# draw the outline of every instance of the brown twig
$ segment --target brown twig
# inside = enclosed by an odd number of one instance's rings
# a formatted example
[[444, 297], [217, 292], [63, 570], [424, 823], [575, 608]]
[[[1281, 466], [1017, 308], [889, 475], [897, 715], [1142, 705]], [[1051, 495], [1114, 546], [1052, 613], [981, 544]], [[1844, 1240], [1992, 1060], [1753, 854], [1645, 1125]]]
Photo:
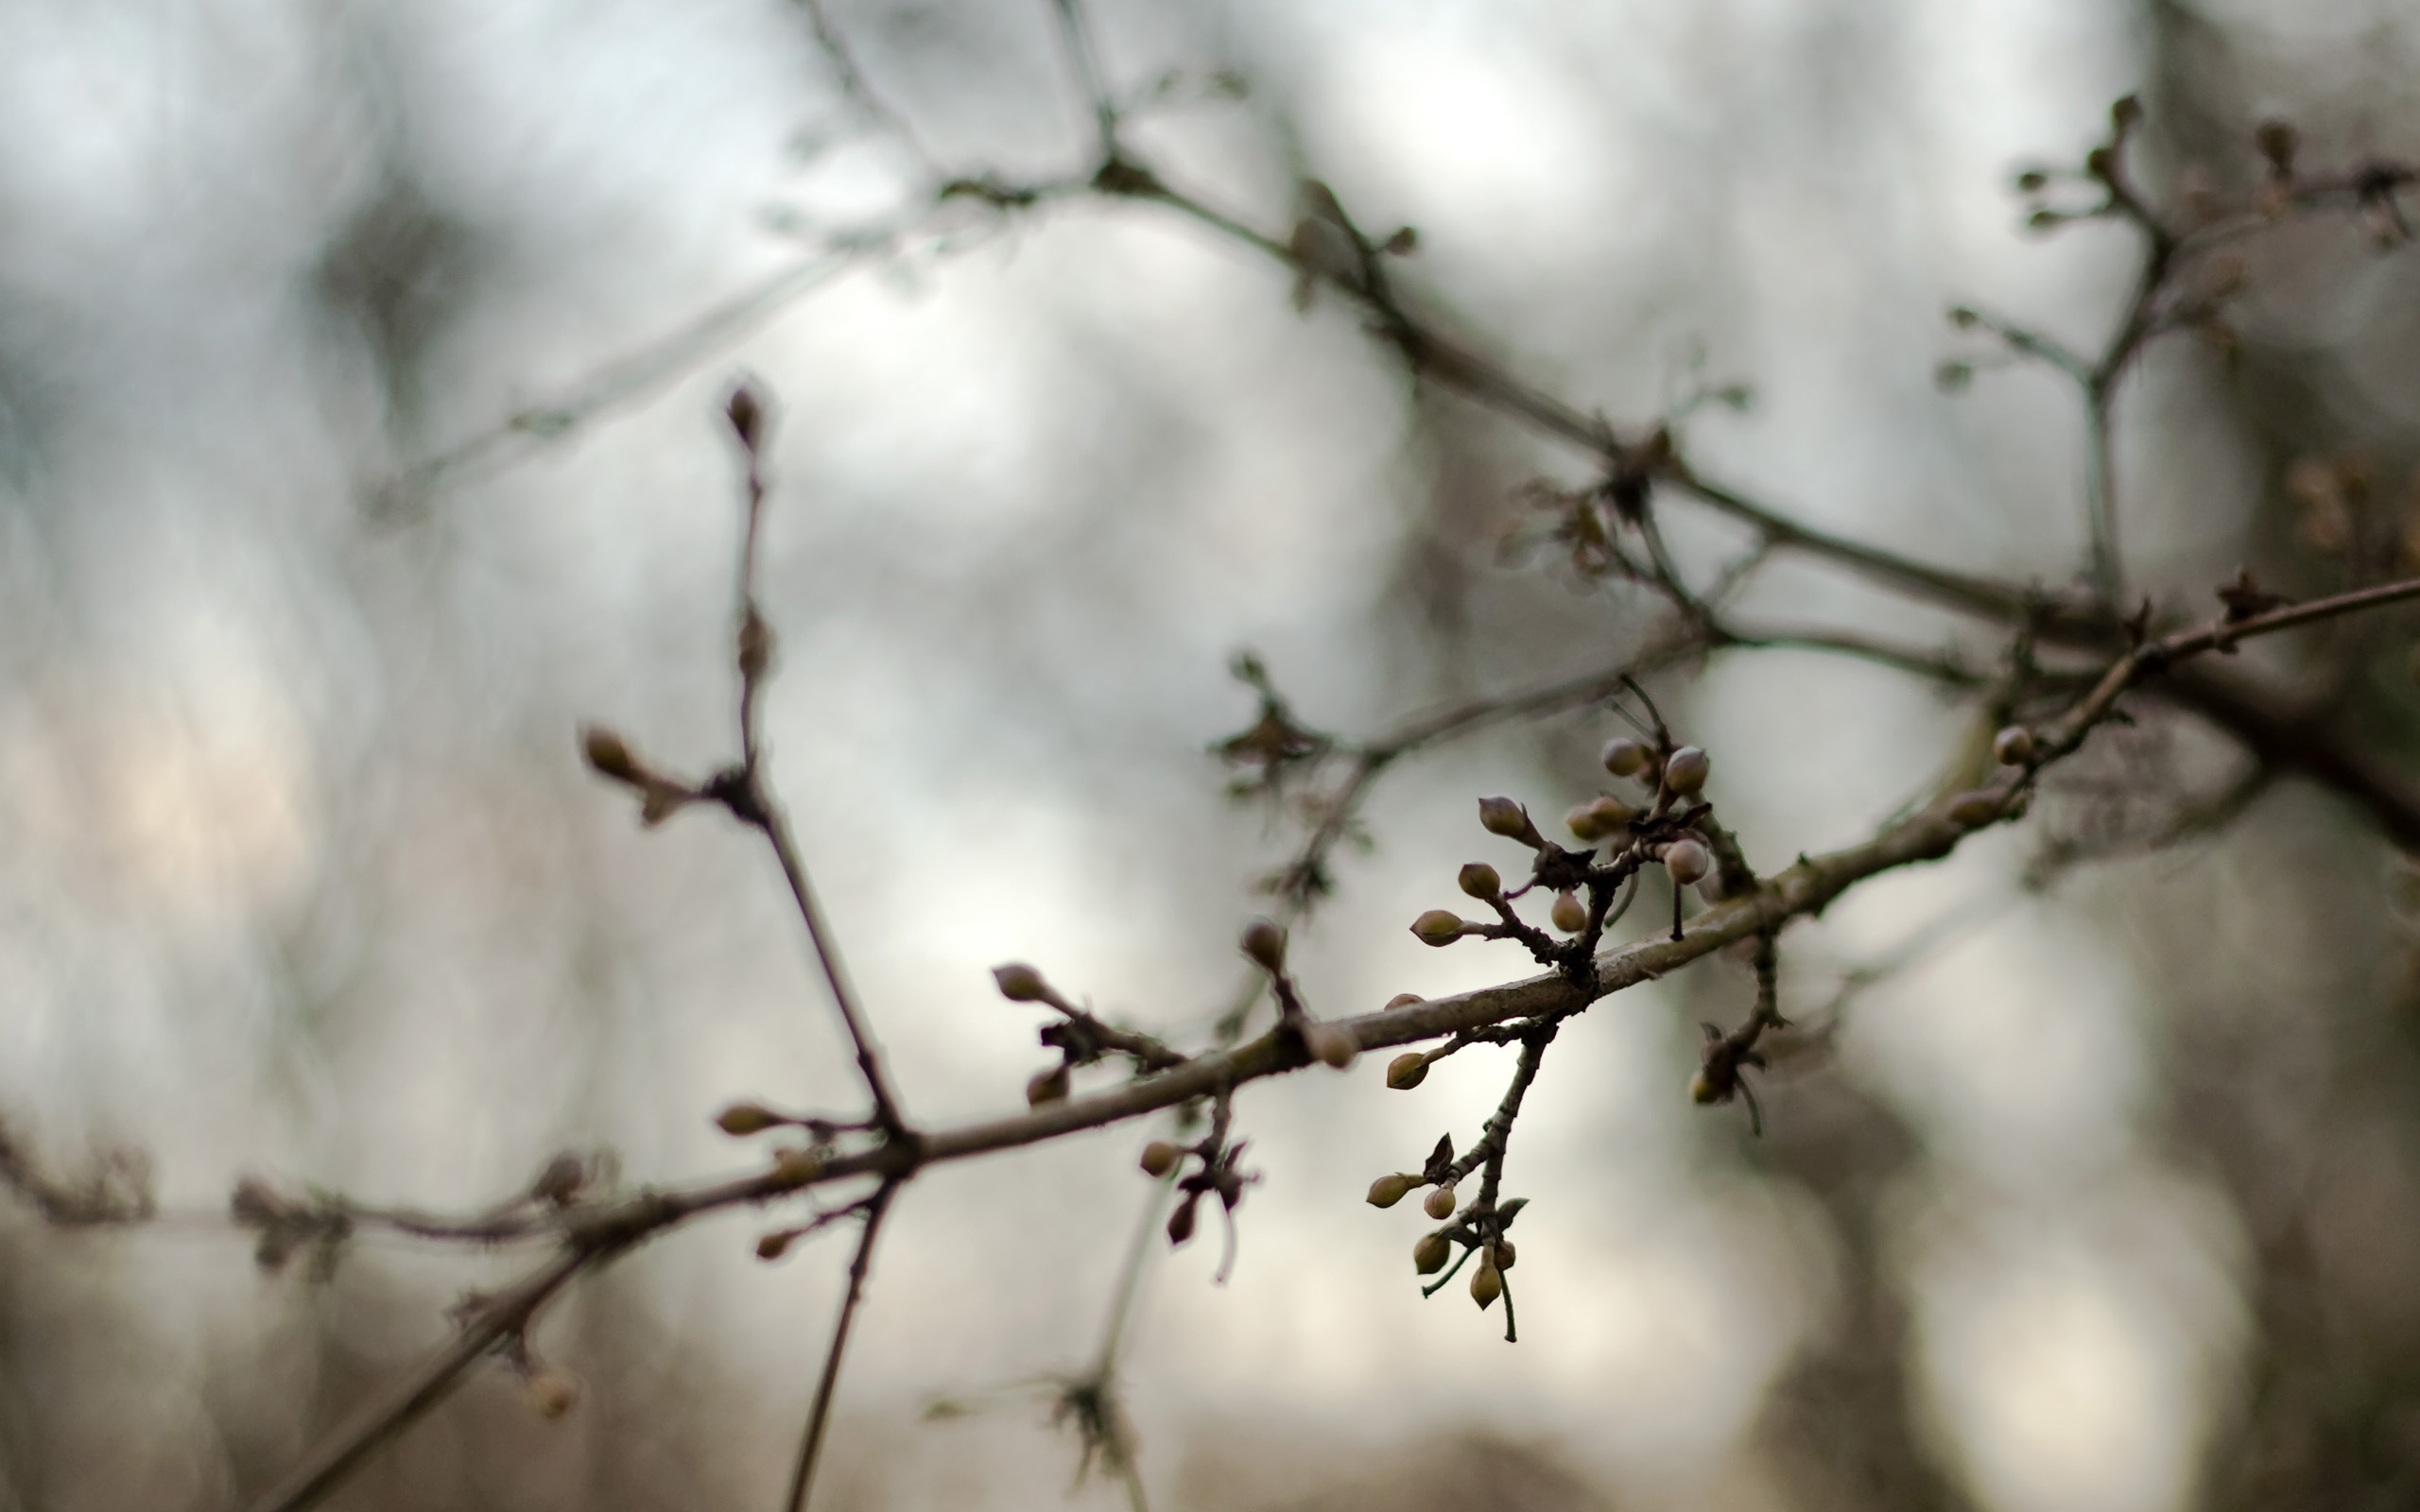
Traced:
[[867, 1201], [863, 1228], [848, 1271], [848, 1281], [810, 1408], [786, 1503], [787, 1512], [804, 1512], [817, 1470], [846, 1345], [859, 1306], [882, 1224], [903, 1177], [886, 1179]]

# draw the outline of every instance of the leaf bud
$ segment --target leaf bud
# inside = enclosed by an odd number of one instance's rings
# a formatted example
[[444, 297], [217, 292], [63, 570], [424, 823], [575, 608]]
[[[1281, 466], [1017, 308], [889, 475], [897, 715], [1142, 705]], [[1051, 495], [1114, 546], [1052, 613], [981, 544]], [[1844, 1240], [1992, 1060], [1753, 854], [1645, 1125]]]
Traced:
[[1648, 750], [1642, 743], [1630, 737], [1615, 737], [1602, 747], [1600, 760], [1607, 770], [1616, 776], [1628, 777], [1637, 775], [1648, 765]]
[[579, 1383], [569, 1372], [550, 1366], [542, 1366], [529, 1374], [525, 1384], [525, 1396], [531, 1409], [541, 1418], [550, 1421], [562, 1418], [576, 1403], [579, 1395]]
[[1273, 974], [1284, 969], [1287, 944], [1287, 932], [1272, 920], [1261, 919], [1253, 920], [1245, 930], [1239, 942], [1243, 953], [1265, 970]]
[[1608, 794], [1573, 808], [1565, 816], [1565, 823], [1575, 836], [1583, 841], [1592, 842], [1613, 833], [1637, 817], [1640, 811], [1634, 806]]
[[1048, 990], [1046, 981], [1036, 969], [1024, 963], [1010, 963], [993, 969], [995, 984], [1002, 996], [1011, 1001], [1024, 1002], [1042, 1000]]
[[1466, 895], [1480, 901], [1491, 901], [1501, 896], [1502, 884], [1500, 875], [1495, 868], [1483, 863], [1473, 863], [1462, 866], [1458, 875], [1458, 885]]
[[1027, 1083], [1026, 1094], [1029, 1107], [1038, 1107], [1064, 1100], [1070, 1092], [1071, 1079], [1067, 1066], [1063, 1062], [1034, 1074]]
[[1509, 798], [1495, 797], [1479, 799], [1478, 807], [1482, 827], [1494, 833], [1521, 842], [1534, 849], [1544, 848], [1545, 842], [1525, 810]]
[[1470, 1286], [1470, 1295], [1478, 1307], [1484, 1310], [1502, 1296], [1504, 1288], [1501, 1275], [1490, 1246], [1482, 1249], [1480, 1261]]
[[1585, 928], [1588, 920], [1588, 909], [1572, 889], [1565, 889], [1557, 893], [1549, 911], [1550, 921], [1557, 930], [1565, 934], [1577, 934]]
[[1382, 1011], [1392, 1011], [1419, 1005], [1426, 1001], [1421, 995], [1408, 992], [1396, 994], [1386, 1003]]
[[1443, 1232], [1433, 1232], [1425, 1236], [1416, 1243], [1412, 1253], [1417, 1275], [1430, 1275], [1443, 1268], [1450, 1259], [1451, 1251], [1450, 1242]]
[[614, 731], [604, 727], [591, 726], [584, 730], [582, 738], [585, 759], [593, 770], [605, 777], [627, 783], [636, 783], [644, 781], [644, 774], [623, 739]]
[[762, 1105], [751, 1102], [733, 1104], [721, 1111], [715, 1122], [722, 1132], [732, 1137], [743, 1137], [759, 1133], [783, 1124], [785, 1120]]
[[1141, 1154], [1139, 1164], [1142, 1170], [1154, 1178], [1164, 1177], [1176, 1166], [1182, 1156], [1180, 1148], [1170, 1142], [1154, 1141], [1147, 1144]]
[[1663, 849], [1662, 861], [1675, 885], [1688, 885], [1706, 876], [1711, 869], [1711, 857], [1705, 847], [1697, 840], [1685, 838], [1669, 843]]
[[1707, 779], [1710, 764], [1705, 752], [1693, 746], [1685, 746], [1672, 752], [1665, 764], [1664, 783], [1670, 791], [1685, 796], [1695, 795], [1702, 790]]
[[1456, 1210], [1456, 1192], [1453, 1183], [1444, 1183], [1432, 1188], [1424, 1199], [1423, 1210], [1431, 1218], [1442, 1222], [1452, 1217]]
[[1353, 1032], [1337, 1023], [1323, 1022], [1307, 1025], [1302, 1032], [1305, 1049], [1313, 1057], [1339, 1071], [1349, 1068], [1358, 1052], [1358, 1042]]
[[771, 1262], [781, 1258], [798, 1235], [796, 1229], [782, 1229], [769, 1232], [760, 1237], [754, 1248], [759, 1261]]
[[1998, 819], [2001, 810], [2001, 801], [1998, 795], [1987, 789], [1978, 789], [1959, 795], [1948, 807], [1947, 816], [1955, 824], [1970, 829], [1985, 826]]
[[1995, 757], [2001, 765], [2021, 765], [2031, 761], [2035, 753], [2035, 743], [2030, 730], [2020, 725], [2012, 725], [2001, 730], [1995, 735], [1993, 747]]
[[1394, 1057], [1387, 1067], [1386, 1083], [1392, 1090], [1409, 1091], [1418, 1087], [1428, 1073], [1428, 1059], [1423, 1053], [1408, 1052]]
[[1421, 913], [1410, 927], [1415, 936], [1432, 947], [1442, 947], [1451, 944], [1461, 936], [1466, 927], [1465, 921], [1453, 913], [1439, 908]]
[[1371, 1206], [1382, 1209], [1392, 1208], [1421, 1184], [1417, 1176], [1403, 1174], [1390, 1174], [1376, 1178], [1369, 1189], [1366, 1200]]

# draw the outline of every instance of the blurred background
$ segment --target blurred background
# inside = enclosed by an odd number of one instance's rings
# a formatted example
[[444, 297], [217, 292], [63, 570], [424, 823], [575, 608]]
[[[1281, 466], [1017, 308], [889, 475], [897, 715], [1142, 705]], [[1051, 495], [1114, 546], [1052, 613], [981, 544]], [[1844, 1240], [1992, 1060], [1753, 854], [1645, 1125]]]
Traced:
[[[633, 1184], [746, 1168], [709, 1120], [735, 1096], [847, 1109], [851, 1074], [770, 858], [710, 815], [649, 831], [576, 760], [585, 719], [690, 772], [730, 752], [736, 459], [716, 411], [743, 370], [779, 397], [764, 595], [782, 644], [768, 718], [774, 772], [913, 1113], [930, 1125], [1011, 1110], [1045, 1056], [985, 969], [1022, 957], [1114, 1015], [1196, 1044], [1244, 981], [1232, 941], [1298, 831], [1228, 797], [1209, 747], [1256, 712], [1226, 662], [1251, 646], [1310, 724], [1358, 736], [1454, 699], [1607, 662], [1643, 634], [1645, 605], [1497, 552], [1525, 481], [1586, 482], [1584, 461], [1407, 378], [1337, 299], [1294, 310], [1286, 268], [1159, 209], [1075, 198], [1023, 214], [928, 201], [938, 177], [1066, 178], [1090, 166], [1089, 117], [1047, 1], [828, 0], [875, 108], [790, 4], [10, 2], [0, 39], [0, 1119], [61, 1179], [142, 1151], [164, 1211], [148, 1228], [76, 1229], [0, 1206], [0, 1509], [227, 1508], [260, 1489], [377, 1383], [443, 1337], [443, 1308], [529, 1259], [364, 1237], [330, 1276], [261, 1270], [223, 1208], [237, 1175], [460, 1211], [514, 1192], [558, 1149], [607, 1150]], [[1119, 1376], [1151, 1503], [1162, 1509], [1972, 1507], [2014, 1512], [2411, 1505], [2420, 1482], [2420, 1081], [2406, 874], [2349, 807], [2289, 782], [2186, 844], [2091, 783], [2166, 798], [2227, 791], [2244, 759], [2197, 725], [2149, 716], [2038, 819], [1866, 888], [1787, 938], [1783, 1001], [1816, 1031], [1765, 1087], [1766, 1137], [1685, 1101], [1700, 1021], [1743, 1018], [1753, 986], [1725, 960], [1603, 1003], [1559, 1039], [1514, 1140], [1523, 1342], [1449, 1290], [1424, 1304], [1406, 1259], [1420, 1220], [1362, 1204], [1369, 1179], [1477, 1135], [1511, 1063], [1483, 1048], [1392, 1094], [1374, 1062], [1253, 1087], [1236, 1105], [1258, 1170], [1230, 1280], [1203, 1241], [1147, 1267]], [[2114, 226], [2028, 233], [2013, 174], [2082, 159], [2120, 93], [2142, 94], [2144, 180], [2248, 193], [2255, 122], [2291, 118], [2314, 164], [2420, 153], [2412, 18], [2384, 1], [1646, 3], [1096, 0], [1090, 14], [1136, 149], [1179, 184], [1281, 236], [1314, 174], [1369, 228], [1417, 227], [1407, 296], [1549, 391], [1637, 427], [1712, 383], [1754, 387], [1683, 426], [1695, 463], [1811, 523], [2013, 578], [2068, 583], [2083, 555], [2081, 412], [2054, 374], [2013, 368], [1943, 393], [1934, 369], [1982, 350], [1942, 317], [1963, 301], [2094, 347], [2125, 301], [2136, 248]], [[928, 1174], [893, 1215], [840, 1399], [823, 1508], [1118, 1506], [1050, 1404], [1098, 1350], [1130, 1238], [1154, 1200], [1131, 1126]], [[2339, 587], [2400, 520], [2420, 440], [2416, 266], [2337, 215], [2252, 243], [2233, 348], [2174, 336], [2120, 393], [2118, 482], [2133, 571], [2180, 610], [2242, 562], [2296, 593]], [[759, 1263], [752, 1213], [686, 1228], [578, 1289], [538, 1332], [585, 1393], [549, 1423], [498, 1365], [335, 1499], [339, 1507], [765, 1507], [779, 1495], [838, 1293], [845, 1239]], [[1887, 669], [1775, 651], [1718, 657], [1654, 685], [1758, 865], [1858, 839], [1938, 776], [1974, 714]], [[1595, 789], [1600, 711], [1449, 745], [1388, 774], [1295, 955], [1314, 1008], [1342, 1014], [1526, 973], [1516, 952], [1421, 949], [1404, 926], [1501, 845], [1469, 822], [1479, 792], [1554, 811]], [[1750, 590], [1756, 611], [1996, 656], [1988, 632], [1789, 562]], [[2329, 642], [2338, 722], [2409, 772], [2420, 737], [2404, 636]], [[1674, 549], [1701, 567], [1739, 541], [1674, 505]]]

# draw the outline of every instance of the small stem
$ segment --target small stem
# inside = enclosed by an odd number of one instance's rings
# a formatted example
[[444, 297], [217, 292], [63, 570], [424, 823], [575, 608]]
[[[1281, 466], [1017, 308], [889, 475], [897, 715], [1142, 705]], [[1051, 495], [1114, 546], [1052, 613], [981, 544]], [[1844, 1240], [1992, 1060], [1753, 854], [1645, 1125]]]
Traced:
[[848, 1272], [848, 1282], [804, 1429], [799, 1455], [786, 1503], [786, 1512], [804, 1512], [816, 1472], [846, 1346], [862, 1296], [873, 1251], [887, 1211], [900, 1182], [887, 1179], [869, 1201], [864, 1227]]

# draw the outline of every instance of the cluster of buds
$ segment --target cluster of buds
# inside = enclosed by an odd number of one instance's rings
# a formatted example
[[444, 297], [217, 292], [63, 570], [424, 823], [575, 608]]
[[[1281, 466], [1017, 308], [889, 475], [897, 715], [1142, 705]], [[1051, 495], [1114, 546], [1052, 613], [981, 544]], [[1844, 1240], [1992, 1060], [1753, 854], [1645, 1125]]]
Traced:
[[1518, 1198], [1487, 1211], [1461, 1209], [1456, 1189], [1469, 1163], [1456, 1161], [1450, 1135], [1443, 1137], [1419, 1173], [1392, 1173], [1374, 1179], [1365, 1199], [1374, 1208], [1393, 1208], [1413, 1192], [1426, 1188], [1421, 1209], [1429, 1219], [1443, 1225], [1416, 1241], [1411, 1253], [1416, 1274], [1426, 1277], [1447, 1271], [1446, 1276], [1427, 1289], [1432, 1293], [1461, 1267], [1453, 1258], [1459, 1245], [1463, 1262], [1479, 1261], [1470, 1286], [1472, 1300], [1484, 1310], [1504, 1293], [1503, 1273], [1513, 1265], [1516, 1251], [1504, 1233], [1526, 1202]]
[[[816, 1115], [787, 1113], [755, 1101], [741, 1101], [725, 1107], [715, 1118], [716, 1126], [728, 1137], [743, 1139], [779, 1130], [796, 1130], [806, 1136], [807, 1143], [780, 1143], [770, 1154], [770, 1175], [779, 1185], [792, 1190], [809, 1185], [821, 1176], [835, 1153], [835, 1143], [841, 1134], [865, 1131], [873, 1125], [868, 1121], [838, 1121]], [[825, 1219], [820, 1218], [804, 1225], [773, 1230], [760, 1236], [755, 1248], [759, 1259], [769, 1262], [782, 1258], [795, 1241], [822, 1227]]]
[[[1711, 770], [1707, 754], [1695, 746], [1676, 746], [1661, 734], [1651, 743], [1623, 736], [1606, 744], [1600, 758], [1608, 773], [1645, 787], [1640, 798], [1607, 792], [1572, 808], [1564, 820], [1573, 835], [1590, 848], [1573, 850], [1545, 837], [1523, 806], [1502, 796], [1478, 800], [1480, 823], [1489, 833], [1527, 845], [1533, 853], [1530, 879], [1511, 891], [1495, 868], [1480, 862], [1465, 865], [1457, 878], [1461, 890], [1496, 914], [1495, 922], [1467, 919], [1445, 908], [1424, 911], [1411, 925], [1411, 933], [1425, 943], [1439, 948], [1467, 937], [1518, 939], [1543, 963], [1582, 980], [1625, 885], [1649, 863], [1663, 866], [1673, 886], [1675, 933], [1678, 936], [1682, 889], [1703, 884], [1721, 885], [1716, 855], [1709, 842], [1711, 807], [1701, 797]], [[1521, 919], [1513, 901], [1541, 888], [1551, 895], [1547, 918], [1560, 941]]]
[[[1219, 1272], [1222, 1281], [1232, 1259], [1234, 1232], [1233, 1214], [1248, 1187], [1259, 1179], [1259, 1174], [1244, 1170], [1239, 1162], [1249, 1141], [1227, 1142], [1229, 1108], [1222, 1098], [1214, 1114], [1212, 1127], [1203, 1139], [1188, 1145], [1158, 1139], [1145, 1145], [1138, 1163], [1146, 1174], [1160, 1181], [1174, 1177], [1180, 1199], [1165, 1228], [1172, 1246], [1186, 1244], [1197, 1230], [1200, 1204], [1206, 1197], [1216, 1195], [1226, 1222], [1230, 1250]], [[1189, 1163], [1192, 1169], [1178, 1175]]]

